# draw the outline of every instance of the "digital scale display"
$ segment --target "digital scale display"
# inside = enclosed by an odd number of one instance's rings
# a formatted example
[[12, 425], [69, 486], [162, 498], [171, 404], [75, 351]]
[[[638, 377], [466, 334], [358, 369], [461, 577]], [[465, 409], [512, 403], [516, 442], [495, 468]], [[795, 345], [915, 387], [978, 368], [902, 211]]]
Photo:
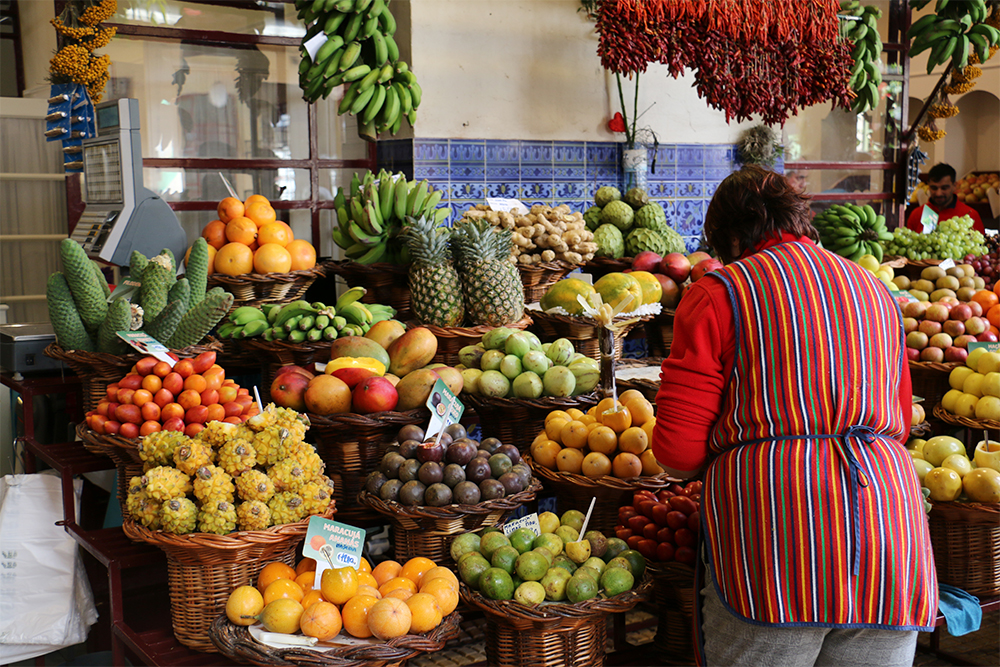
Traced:
[[84, 145], [84, 167], [86, 186], [86, 199], [88, 203], [115, 203], [123, 201], [123, 185], [120, 149], [120, 141], [113, 141]]
[[120, 126], [119, 110], [117, 105], [110, 105], [97, 108], [97, 122], [99, 131]]

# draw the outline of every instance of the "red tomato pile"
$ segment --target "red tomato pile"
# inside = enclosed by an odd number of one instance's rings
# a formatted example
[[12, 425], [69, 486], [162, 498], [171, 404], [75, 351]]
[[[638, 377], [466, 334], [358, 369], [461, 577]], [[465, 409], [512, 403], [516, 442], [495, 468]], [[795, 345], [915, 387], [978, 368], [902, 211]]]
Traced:
[[616, 528], [616, 536], [626, 541], [629, 547], [638, 551], [648, 560], [656, 562], [675, 561], [693, 566], [696, 558], [695, 546], [700, 528], [700, 500], [702, 489], [702, 481], [691, 481], [685, 486], [674, 484], [656, 494], [647, 490], [635, 492], [632, 504], [623, 506], [619, 509], [619, 524]]

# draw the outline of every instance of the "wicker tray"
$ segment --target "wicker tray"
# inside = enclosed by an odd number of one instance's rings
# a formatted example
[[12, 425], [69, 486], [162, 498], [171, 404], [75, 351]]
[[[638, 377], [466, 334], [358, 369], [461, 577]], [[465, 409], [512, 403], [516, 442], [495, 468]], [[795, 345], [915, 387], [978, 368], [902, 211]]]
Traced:
[[[105, 435], [99, 434], [87, 427], [86, 422], [81, 422], [75, 428], [76, 436], [81, 440], [83, 448], [92, 453], [108, 457], [115, 462], [117, 470], [117, 496], [123, 512], [125, 512], [125, 504], [129, 480], [134, 477], [143, 475], [143, 463], [138, 458], [136, 447], [137, 442], [115, 435]], [[125, 446], [130, 444], [131, 452]]]
[[233, 294], [234, 301], [230, 311], [243, 306], [258, 306], [271, 303], [284, 304], [300, 299], [316, 279], [326, 275], [324, 264], [318, 264], [313, 268], [285, 273], [249, 274], [234, 276], [218, 273], [209, 274], [207, 282], [208, 289], [218, 286]]
[[[432, 332], [437, 339], [437, 351], [433, 358], [431, 363], [442, 363], [452, 367], [459, 363], [459, 353], [462, 348], [479, 343], [484, 335], [496, 327], [488, 326], [460, 327], [441, 327], [415, 322], [411, 322], [412, 326], [418, 326], [426, 328]], [[518, 321], [504, 326], [511, 329], [524, 330], [533, 323], [531, 317], [525, 312], [524, 316]]]
[[609, 475], [599, 478], [590, 478], [583, 475], [550, 470], [533, 462], [530, 456], [524, 456], [526, 461], [537, 477], [541, 479], [546, 491], [555, 492], [561, 513], [569, 509], [582, 509], [589, 506], [593, 497], [597, 498], [589, 526], [608, 534], [613, 534], [618, 521], [618, 510], [622, 505], [631, 503], [634, 492], [641, 490], [658, 491], [681, 481], [664, 473], [658, 475], [621, 479]]
[[927, 438], [932, 434], [933, 430], [932, 426], [929, 421], [925, 421], [911, 427], [910, 432], [910, 438]]
[[442, 650], [448, 641], [458, 637], [461, 618], [456, 611], [442, 620], [439, 626], [426, 635], [411, 634], [391, 639], [383, 643], [339, 647], [323, 651], [316, 651], [298, 648], [274, 649], [258, 642], [251, 635], [248, 628], [234, 625], [223, 615], [219, 616], [210, 627], [209, 636], [220, 652], [236, 662], [260, 665], [297, 665], [305, 667], [381, 667], [400, 664], [423, 653], [430, 653]]
[[664, 308], [661, 313], [645, 323], [646, 337], [650, 350], [655, 356], [664, 357], [668, 356], [672, 345], [674, 320], [676, 312], [674, 309]]
[[261, 360], [255, 351], [246, 345], [244, 340], [239, 340], [231, 338], [221, 339], [222, 349], [218, 354], [216, 363], [226, 369], [228, 375], [232, 369], [239, 369], [255, 373], [260, 370]]
[[237, 340], [238, 345], [255, 357], [261, 369], [262, 380], [259, 388], [261, 399], [265, 405], [270, 401], [270, 387], [281, 368], [288, 365], [298, 365], [314, 373], [314, 362], [329, 362], [332, 341], [293, 343], [281, 340], [267, 341], [261, 338]]
[[965, 428], [980, 430], [1000, 430], [1000, 422], [989, 420], [980, 420], [963, 417], [947, 411], [938, 403], [933, 410], [933, 415], [937, 418], [947, 423]]
[[[616, 387], [619, 397], [624, 391], [633, 390], [639, 391], [656, 407], [656, 396], [660, 387], [660, 382], [638, 378], [625, 380], [616, 378]], [[664, 359], [657, 357], [648, 357], [643, 359], [623, 359], [616, 362], [616, 370], [626, 368], [661, 367]]]
[[518, 269], [520, 273], [525, 295], [525, 303], [539, 302], [551, 286], [573, 271], [582, 267], [560, 260], [553, 261], [529, 265], [518, 264]]
[[[533, 327], [541, 332], [541, 337], [546, 340], [553, 340], [557, 338], [566, 338], [572, 341], [577, 352], [600, 361], [599, 337], [597, 332], [600, 326], [595, 320], [583, 317], [548, 313], [533, 309], [528, 311], [534, 323]], [[615, 359], [621, 359], [625, 339], [630, 331], [641, 323], [653, 319], [652, 314], [644, 317], [636, 318], [621, 316], [615, 318], [615, 322], [635, 321], [625, 326], [615, 335]]]
[[649, 563], [647, 569], [653, 581], [653, 602], [657, 609], [659, 622], [653, 643], [665, 664], [680, 664], [685, 665], [694, 663], [693, 623], [694, 607], [697, 597], [695, 590], [695, 573], [692, 567], [677, 562]]
[[511, 444], [517, 447], [522, 454], [528, 451], [531, 443], [544, 425], [545, 418], [552, 410], [576, 408], [585, 411], [598, 403], [600, 397], [595, 391], [587, 394], [563, 398], [553, 397], [543, 397], [538, 399], [492, 398], [463, 393], [460, 398], [466, 405], [474, 409], [479, 418], [483, 437], [495, 437], [505, 444]]
[[941, 582], [958, 587], [977, 597], [992, 597], [1000, 594], [1000, 504], [949, 502], [933, 502], [928, 518], [938, 577]]
[[634, 258], [630, 257], [624, 257], [619, 259], [615, 259], [604, 257], [595, 257], [581, 267], [582, 272], [592, 274], [594, 283], [600, 278], [610, 273], [621, 272], [631, 268]]
[[386, 263], [377, 263], [369, 265], [360, 264], [351, 260], [327, 260], [323, 265], [327, 273], [339, 276], [350, 286], [358, 286], [366, 288], [367, 292], [362, 299], [364, 303], [389, 305], [398, 311], [395, 319], [405, 320], [412, 316], [408, 278], [409, 267], [405, 265], [398, 265]]
[[923, 397], [926, 405], [936, 405], [951, 388], [949, 381], [949, 374], [952, 369], [963, 364], [953, 363], [948, 364], [929, 362], [909, 362], [911, 380], [912, 394]]
[[[126, 375], [134, 364], [147, 355], [135, 351], [121, 356], [103, 353], [74, 350], [65, 350], [56, 342], [48, 345], [43, 352], [46, 356], [64, 362], [81, 380], [83, 396], [83, 412], [95, 409], [100, 401], [106, 396], [106, 385], [117, 382]], [[193, 358], [204, 352], [211, 351], [219, 352], [224, 348], [219, 340], [210, 337], [202, 344], [170, 351], [180, 358]]]
[[530, 486], [519, 493], [494, 500], [482, 502], [476, 505], [450, 505], [442, 507], [418, 506], [406, 506], [394, 501], [386, 501], [363, 490], [358, 497], [358, 501], [389, 519], [396, 560], [402, 562], [416, 556], [425, 556], [440, 565], [454, 566], [450, 553], [451, 542], [457, 535], [503, 523], [510, 514], [526, 503], [532, 502], [543, 486], [534, 477]]
[[[125, 516], [122, 529], [131, 540], [156, 546], [165, 552], [168, 568], [168, 585], [171, 603], [171, 616], [175, 637], [184, 645], [199, 651], [214, 652], [218, 651], [207, 633], [214, 622], [223, 611], [231, 591], [242, 585], [253, 585], [260, 571], [270, 561], [281, 561], [293, 567], [297, 549], [307, 533], [308, 519], [257, 531], [243, 531], [222, 535], [203, 533], [177, 535], [151, 530]], [[335, 503], [331, 504], [324, 517], [332, 518], [335, 513]]]
[[492, 666], [517, 667], [528, 665], [534, 667], [599, 666], [604, 664], [607, 649], [606, 615], [623, 613], [650, 598], [652, 591], [652, 579], [647, 573], [636, 588], [611, 598], [596, 598], [578, 603], [551, 603], [529, 606], [510, 600], [496, 601], [488, 599], [462, 584], [460, 588], [461, 599], [472, 608], [481, 611], [486, 617], [486, 645], [487, 663]]

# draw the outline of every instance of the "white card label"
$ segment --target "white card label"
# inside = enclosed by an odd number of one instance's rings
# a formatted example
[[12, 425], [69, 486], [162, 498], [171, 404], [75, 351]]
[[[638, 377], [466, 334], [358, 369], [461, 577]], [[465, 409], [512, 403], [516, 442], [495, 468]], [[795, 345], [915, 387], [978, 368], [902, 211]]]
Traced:
[[501, 211], [513, 213], [527, 214], [529, 210], [519, 199], [499, 198], [494, 198], [486, 197], [486, 204], [494, 211]]
[[537, 513], [533, 513], [506, 523], [502, 526], [503, 533], [508, 536], [518, 529], [526, 527], [530, 528], [537, 536], [541, 534], [539, 518]]
[[328, 40], [327, 36], [324, 32], [320, 32], [304, 44], [304, 46], [308, 53], [312, 61], [315, 61], [317, 52]]
[[922, 211], [920, 221], [923, 229], [923, 233], [932, 233], [936, 229], [939, 217], [937, 213], [931, 209], [929, 205], [924, 205]]

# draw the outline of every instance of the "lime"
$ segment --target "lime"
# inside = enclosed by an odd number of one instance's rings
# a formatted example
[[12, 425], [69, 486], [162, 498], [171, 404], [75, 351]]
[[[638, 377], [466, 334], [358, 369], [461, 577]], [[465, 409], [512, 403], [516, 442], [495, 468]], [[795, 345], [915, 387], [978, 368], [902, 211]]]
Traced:
[[544, 555], [536, 552], [527, 552], [520, 555], [515, 562], [515, 570], [518, 576], [525, 581], [538, 581], [543, 578], [549, 567], [548, 561]]
[[480, 591], [488, 598], [494, 600], [507, 600], [512, 599], [514, 589], [513, 582], [509, 573], [500, 568], [491, 567], [485, 570], [480, 577], [479, 584]]
[[603, 574], [603, 572], [606, 567], [606, 563], [600, 558], [592, 556], [583, 563], [581, 567], [587, 567], [595, 569], [599, 573]]
[[522, 554], [532, 550], [532, 544], [536, 536], [534, 532], [529, 528], [525, 527], [514, 531], [509, 537], [509, 543]]
[[539, 553], [545, 557], [548, 565], [550, 568], [552, 565], [554, 560], [554, 556], [550, 550], [546, 548], [542, 547], [538, 547], [534, 549], [533, 548], [532, 552]]
[[491, 566], [505, 570], [510, 574], [514, 574], [514, 566], [519, 554], [516, 549], [509, 545], [505, 545], [494, 551], [491, 561]]
[[481, 538], [480, 546], [479, 550], [487, 560], [491, 560], [494, 553], [497, 549], [503, 546], [510, 546], [510, 540], [501, 532], [491, 532]]
[[620, 568], [610, 568], [609, 566], [600, 579], [600, 586], [605, 589], [608, 598], [625, 592], [631, 589], [634, 583], [634, 578], [630, 571]]
[[579, 540], [579, 534], [577, 530], [569, 526], [562, 525], [555, 531], [555, 535], [561, 538], [564, 543], [575, 542]]

